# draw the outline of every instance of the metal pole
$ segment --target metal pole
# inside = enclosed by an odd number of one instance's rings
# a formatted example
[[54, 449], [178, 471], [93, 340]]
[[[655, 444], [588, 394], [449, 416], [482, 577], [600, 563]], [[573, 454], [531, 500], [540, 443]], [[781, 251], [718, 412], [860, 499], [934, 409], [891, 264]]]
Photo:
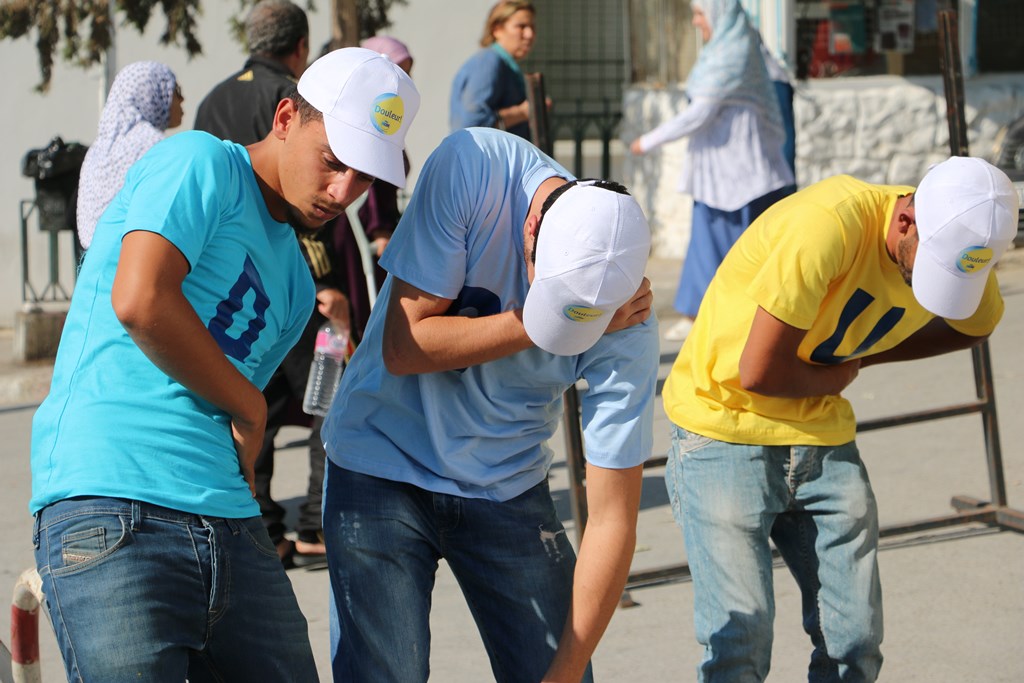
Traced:
[[567, 469], [569, 477], [570, 504], [576, 525], [577, 544], [581, 543], [588, 518], [588, 509], [585, 491], [585, 457], [583, 448], [578, 390], [575, 385], [567, 389], [563, 397], [563, 423], [565, 431]]
[[22, 288], [22, 303], [25, 308], [36, 309], [39, 297], [31, 283], [29, 272], [28, 237], [28, 219], [36, 205], [34, 200], [20, 200], [21, 248]]
[[529, 115], [528, 120], [531, 140], [540, 150], [549, 155], [553, 155], [553, 142], [550, 134], [543, 73], [525, 73], [527, 96], [529, 107]]
[[[587, 519], [587, 506], [585, 492], [585, 458], [583, 448], [579, 396], [574, 384], [563, 393], [563, 418], [567, 455], [567, 468], [569, 475], [570, 502], [577, 528], [577, 544], [581, 543]], [[532, 144], [551, 156], [553, 149], [552, 141], [549, 131], [549, 115], [546, 105], [543, 76], [540, 72], [525, 74], [530, 112], [529, 121]]]
[[103, 75], [99, 94], [98, 111], [101, 115], [107, 95], [117, 74], [116, 21], [116, 2], [108, 0], [108, 19], [110, 43], [105, 52], [103, 64]]
[[959, 45], [956, 18], [956, 12], [952, 10], [940, 10], [939, 15], [939, 32], [942, 45], [940, 52], [940, 69], [943, 77], [944, 89], [947, 107], [947, 121], [949, 129], [951, 154], [955, 156], [968, 156], [968, 148], [967, 128], [964, 110], [963, 78], [959, 54]]
[[[949, 9], [939, 10], [940, 64], [944, 87], [951, 154], [957, 156], [968, 156], [969, 150], [964, 101], [964, 93], [958, 31], [957, 12]], [[986, 341], [972, 350], [977, 395], [983, 405], [982, 414], [992, 504], [1001, 507], [1007, 503], [1000, 444], [989, 347]]]

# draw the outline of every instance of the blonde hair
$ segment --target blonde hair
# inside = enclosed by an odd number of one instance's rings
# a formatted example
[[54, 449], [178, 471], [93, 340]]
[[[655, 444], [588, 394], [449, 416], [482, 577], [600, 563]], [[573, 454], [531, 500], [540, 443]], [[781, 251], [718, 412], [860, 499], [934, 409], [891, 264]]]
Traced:
[[484, 32], [480, 42], [481, 47], [487, 47], [495, 42], [493, 33], [496, 28], [504, 23], [513, 15], [519, 11], [529, 11], [531, 14], [536, 15], [536, 11], [532, 3], [528, 0], [501, 0], [492, 7], [485, 24]]

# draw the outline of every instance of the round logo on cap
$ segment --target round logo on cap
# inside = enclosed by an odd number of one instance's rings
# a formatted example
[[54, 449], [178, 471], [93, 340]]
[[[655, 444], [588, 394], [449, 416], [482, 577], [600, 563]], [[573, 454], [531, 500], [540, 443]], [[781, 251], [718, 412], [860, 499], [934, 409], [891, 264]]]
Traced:
[[988, 265], [993, 256], [992, 249], [985, 247], [978, 246], [965, 249], [961, 252], [957, 266], [960, 271], [966, 273], [972, 273]]
[[404, 105], [401, 97], [394, 93], [385, 93], [375, 98], [370, 118], [373, 125], [378, 131], [386, 135], [392, 135], [400, 129], [404, 113]]
[[602, 310], [595, 308], [579, 305], [569, 305], [562, 310], [566, 318], [575, 322], [590, 322], [600, 317], [605, 313]]

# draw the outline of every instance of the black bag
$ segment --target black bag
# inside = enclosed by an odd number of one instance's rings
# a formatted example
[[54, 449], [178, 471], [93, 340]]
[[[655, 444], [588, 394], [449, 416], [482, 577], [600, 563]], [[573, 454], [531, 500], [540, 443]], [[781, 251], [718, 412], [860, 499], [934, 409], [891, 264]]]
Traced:
[[71, 200], [77, 189], [80, 171], [88, 147], [76, 142], [66, 143], [58, 135], [44, 148], [28, 150], [22, 162], [22, 175], [35, 179], [36, 203], [39, 210], [40, 229], [47, 230], [75, 229], [74, 221], [69, 221], [67, 217]]

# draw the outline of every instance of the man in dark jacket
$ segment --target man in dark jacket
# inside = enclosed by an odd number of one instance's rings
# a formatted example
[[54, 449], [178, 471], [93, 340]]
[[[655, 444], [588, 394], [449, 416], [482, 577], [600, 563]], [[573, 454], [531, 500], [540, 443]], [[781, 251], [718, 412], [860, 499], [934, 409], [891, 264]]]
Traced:
[[309, 53], [308, 21], [304, 10], [288, 0], [263, 0], [252, 9], [245, 23], [247, 45], [250, 54], [242, 69], [214, 87], [199, 105], [194, 127], [246, 146], [262, 139], [268, 134], [278, 102], [292, 91], [306, 66]]
[[[267, 424], [263, 446], [255, 464], [256, 494], [263, 520], [285, 566], [322, 566], [325, 562], [320, 518], [325, 456], [319, 434], [321, 418], [314, 418], [310, 440], [310, 474], [307, 495], [300, 508], [296, 543], [285, 538], [285, 509], [272, 498], [270, 488], [274, 469], [275, 437], [283, 425], [309, 421], [300, 408], [312, 357], [316, 332], [326, 319], [331, 319], [336, 328], [350, 327], [350, 303], [341, 286], [341, 275], [335, 265], [332, 230], [325, 227], [316, 234], [300, 232], [299, 241], [317, 288], [317, 305], [304, 332], [264, 389], [268, 410]], [[308, 20], [303, 9], [288, 0], [263, 0], [252, 9], [245, 22], [246, 37], [250, 55], [242, 69], [213, 88], [200, 104], [196, 115], [195, 128], [244, 145], [263, 139], [270, 131], [278, 102], [292, 93], [306, 66], [309, 53]]]

